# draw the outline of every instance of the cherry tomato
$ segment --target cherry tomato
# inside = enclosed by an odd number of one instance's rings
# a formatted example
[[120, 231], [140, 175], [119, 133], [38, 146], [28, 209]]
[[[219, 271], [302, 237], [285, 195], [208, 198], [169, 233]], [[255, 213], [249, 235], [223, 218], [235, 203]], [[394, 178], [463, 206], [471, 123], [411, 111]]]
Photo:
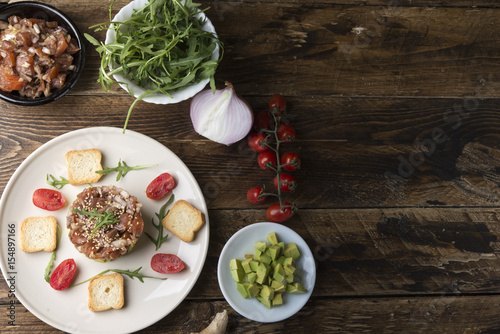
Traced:
[[275, 109], [276, 114], [282, 114], [286, 109], [286, 102], [285, 98], [281, 95], [280, 94], [276, 94], [272, 96], [271, 97], [269, 101], [269, 109], [271, 110]]
[[34, 191], [32, 200], [34, 205], [42, 209], [50, 211], [57, 211], [65, 206], [66, 200], [64, 196], [58, 191], [51, 189], [40, 188]]
[[281, 208], [280, 203], [276, 203], [271, 205], [267, 210], [266, 213], [266, 217], [269, 221], [273, 222], [280, 223], [284, 222], [292, 217], [295, 213], [290, 203], [284, 202], [284, 208], [282, 211]]
[[263, 189], [260, 187], [253, 187], [247, 191], [247, 197], [248, 201], [254, 204], [260, 204], [264, 202], [266, 200], [267, 196], [259, 196], [263, 193]]
[[[289, 174], [280, 173], [280, 187], [281, 191], [288, 192], [294, 191], [297, 187], [297, 183], [295, 177]], [[274, 179], [274, 185], [277, 190], [278, 188], [278, 177], [277, 175]]]
[[270, 148], [266, 145], [269, 141], [268, 137], [261, 133], [253, 133], [248, 136], [247, 140], [248, 146], [249, 144], [250, 149], [256, 152], [261, 152], [266, 151]]
[[153, 256], [151, 260], [151, 267], [154, 271], [165, 274], [172, 274], [177, 273], [183, 270], [185, 266], [181, 259], [174, 254], [170, 254], [158, 253]]
[[259, 166], [264, 170], [268, 170], [272, 167], [276, 167], [277, 163], [277, 161], [276, 154], [272, 151], [264, 151], [259, 154], [257, 159], [258, 161]]
[[299, 156], [297, 154], [289, 152], [287, 152], [282, 155], [280, 159], [280, 163], [282, 166], [282, 168], [288, 171], [294, 171], [300, 169], [301, 164], [301, 160]]
[[49, 283], [52, 288], [56, 290], [63, 290], [67, 288], [70, 284], [75, 274], [76, 270], [76, 264], [74, 259], [66, 259], [58, 265], [51, 275]]
[[146, 194], [148, 198], [157, 200], [162, 198], [175, 187], [175, 181], [173, 177], [168, 173], [162, 173], [151, 182], [148, 186], [146, 190]]
[[255, 114], [253, 127], [255, 131], [259, 131], [262, 129], [270, 129], [273, 119], [272, 117], [267, 110], [263, 110]]
[[288, 143], [292, 142], [295, 138], [295, 131], [293, 127], [287, 123], [281, 123], [278, 127], [277, 132], [278, 134], [278, 138], [282, 141], [286, 143]]

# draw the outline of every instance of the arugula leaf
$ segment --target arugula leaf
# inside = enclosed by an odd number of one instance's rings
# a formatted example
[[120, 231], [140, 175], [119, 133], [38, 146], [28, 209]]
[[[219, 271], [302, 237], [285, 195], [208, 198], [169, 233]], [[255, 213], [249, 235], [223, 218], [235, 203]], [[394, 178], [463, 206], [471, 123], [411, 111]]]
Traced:
[[57, 180], [57, 178], [50, 174], [47, 174], [46, 179], [47, 184], [48, 184], [58, 189], [61, 189], [64, 185], [69, 184], [69, 180], [61, 176], [60, 179], [62, 180]]
[[113, 272], [128, 276], [128, 277], [132, 279], [136, 278], [142, 283], [144, 283], [144, 278], [158, 279], [162, 280], [166, 280], [168, 278], [166, 277], [157, 277], [144, 275], [139, 272], [143, 268], [141, 267], [140, 267], [133, 271], [118, 269], [109, 269], [105, 270], [94, 276], [84, 281], [71, 285], [71, 287], [74, 287], [85, 283], [88, 282], [94, 278], [101, 275], [105, 274], [109, 272]]
[[157, 164], [144, 166], [129, 166], [123, 161], [119, 160], [118, 165], [117, 167], [111, 168], [105, 167], [101, 170], [96, 171], [96, 173], [101, 174], [107, 174], [113, 172], [118, 172], [117, 176], [116, 181], [118, 181], [128, 173], [129, 171], [134, 170], [138, 170], [147, 168], [157, 166]]
[[163, 236], [163, 232], [164, 228], [162, 224], [162, 222], [163, 218], [167, 215], [169, 211], [165, 212], [166, 207], [174, 201], [174, 195], [171, 195], [171, 196], [167, 202], [161, 207], [159, 213], [155, 213], [156, 216], [158, 220], [158, 224], [155, 224], [154, 219], [152, 219], [152, 223], [155, 228], [157, 229], [158, 233], [156, 239], [153, 238], [149, 233], [145, 233], [151, 241], [155, 244], [156, 248], [155, 250], [158, 250], [162, 244], [163, 243], [167, 240], [168, 236], [169, 235]]
[[[197, 8], [201, 5], [188, 0], [184, 4], [178, 0], [151, 0], [142, 8], [134, 12], [131, 17], [121, 22], [112, 21], [111, 16], [114, 1], [109, 6], [110, 21], [89, 27], [95, 31], [113, 29], [115, 36], [115, 42], [107, 44], [100, 42], [89, 34], [84, 34], [88, 41], [96, 46], [96, 51], [100, 54], [101, 62], [98, 81], [101, 85], [104, 91], [110, 91], [111, 85], [119, 82], [113, 78], [114, 74], [120, 73], [138, 85], [146, 89], [145, 93], [135, 99], [129, 109], [123, 130], [125, 131], [133, 108], [137, 102], [149, 95], [160, 92], [168, 96], [175, 90], [209, 79], [211, 88], [215, 93], [215, 84], [214, 75], [223, 53], [223, 44], [214, 33], [201, 30], [205, 21], [198, 15], [204, 11]], [[218, 45], [221, 50], [221, 57], [217, 60], [211, 59], [212, 53]], [[133, 96], [132, 92], [128, 89], [129, 93]]]
[[84, 210], [72, 209], [73, 212], [76, 212], [80, 214], [99, 218], [97, 222], [95, 222], [95, 225], [91, 233], [90, 237], [92, 238], [94, 233], [99, 229], [103, 227], [117, 223], [121, 222], [119, 221], [121, 220], [117, 219], [112, 211], [106, 211], [103, 213], [98, 213], [96, 208], [93, 212], [91, 212]]
[[47, 266], [46, 267], [44, 274], [44, 278], [47, 283], [50, 283], [50, 278], [51, 274], [56, 258], [56, 252], [59, 245], [59, 243], [61, 235], [61, 231], [59, 227], [59, 225], [57, 225], [57, 237], [56, 246], [51, 255], [51, 257]]

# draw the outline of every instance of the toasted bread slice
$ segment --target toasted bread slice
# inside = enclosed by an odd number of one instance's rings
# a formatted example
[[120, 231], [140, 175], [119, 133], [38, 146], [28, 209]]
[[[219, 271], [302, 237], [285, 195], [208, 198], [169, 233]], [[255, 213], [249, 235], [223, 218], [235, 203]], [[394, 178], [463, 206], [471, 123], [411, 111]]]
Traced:
[[25, 252], [35, 252], [42, 251], [51, 252], [56, 248], [57, 242], [57, 220], [52, 216], [45, 217], [30, 217], [23, 220], [21, 224], [20, 231], [21, 242], [20, 245], [21, 249]]
[[87, 150], [76, 150], [67, 152], [65, 156], [67, 164], [68, 174], [68, 179], [71, 185], [77, 185], [98, 182], [102, 175], [95, 172], [102, 169], [101, 161], [102, 157], [102, 154], [100, 150], [96, 149], [89, 149]]
[[169, 231], [183, 241], [188, 242], [192, 241], [194, 238], [195, 232], [199, 230], [205, 223], [204, 218], [201, 212], [192, 206], [186, 200], [177, 200], [167, 215], [162, 221], [162, 225]]
[[124, 283], [123, 276], [117, 272], [113, 274], [105, 275], [99, 275], [91, 280], [88, 287], [89, 295], [88, 306], [91, 311], [97, 312], [112, 309], [121, 309], [124, 304]]

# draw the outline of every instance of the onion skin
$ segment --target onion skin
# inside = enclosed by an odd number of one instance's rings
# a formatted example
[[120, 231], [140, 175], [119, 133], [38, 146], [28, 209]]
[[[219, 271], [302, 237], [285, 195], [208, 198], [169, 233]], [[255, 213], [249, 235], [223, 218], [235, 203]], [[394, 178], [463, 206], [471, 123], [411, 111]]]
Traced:
[[225, 89], [216, 90], [215, 93], [210, 89], [203, 90], [192, 99], [190, 106], [190, 115], [193, 126], [197, 133], [215, 142], [223, 144], [228, 146], [246, 137], [253, 125], [253, 113], [248, 103], [237, 95], [233, 86], [227, 82]]

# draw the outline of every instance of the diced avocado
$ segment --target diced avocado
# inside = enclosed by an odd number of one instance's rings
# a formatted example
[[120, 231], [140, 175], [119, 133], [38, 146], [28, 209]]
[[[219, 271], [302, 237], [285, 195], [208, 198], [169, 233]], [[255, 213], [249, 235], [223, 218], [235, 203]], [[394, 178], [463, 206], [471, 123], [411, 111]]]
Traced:
[[284, 270], [286, 275], [293, 275], [296, 269], [295, 267], [290, 265], [286, 265], [285, 267], [284, 265]]
[[275, 261], [281, 254], [281, 248], [277, 245], [275, 245], [268, 248], [269, 254], [271, 257], [272, 261]]
[[245, 286], [248, 294], [249, 298], [253, 298], [257, 296], [258, 295], [260, 291], [260, 287], [256, 284], [255, 283], [253, 284], [248, 284]]
[[262, 253], [260, 256], [259, 260], [264, 263], [269, 264], [267, 265], [271, 264], [272, 260], [271, 256], [265, 253]]
[[253, 283], [256, 281], [257, 275], [255, 272], [251, 272], [247, 274], [247, 276], [248, 282], [252, 284]]
[[246, 298], [250, 298], [247, 290], [244, 284], [245, 283], [242, 283], [236, 282], [236, 285], [237, 289], [242, 296], [246, 299]]
[[253, 257], [257, 260], [258, 260], [263, 252], [261, 252], [261, 251], [257, 249], [255, 253], [255, 257]]
[[231, 270], [231, 275], [234, 281], [237, 282], [243, 282], [245, 279], [245, 274], [243, 270], [233, 269], [235, 270]]
[[307, 291], [303, 285], [302, 283], [298, 282], [294, 282], [293, 284], [295, 287], [295, 291], [291, 293], [303, 293], [307, 292]]
[[231, 260], [230, 261], [230, 265], [229, 263], [230, 270], [242, 270], [241, 263], [242, 262], [238, 259], [233, 259]]
[[256, 249], [263, 253], [266, 251], [267, 247], [267, 243], [264, 241], [260, 241], [256, 243], [255, 246]]
[[278, 244], [278, 240], [277, 236], [275, 232], [270, 232], [272, 233], [267, 234], [267, 238], [269, 242], [271, 245], [275, 245]]
[[277, 293], [281, 293], [286, 292], [287, 283], [285, 282], [283, 283], [279, 286], [280, 287], [275, 288], [275, 292]]
[[287, 284], [286, 288], [286, 292], [289, 293], [297, 293], [298, 289], [297, 288], [294, 284]]
[[276, 245], [280, 246], [281, 250], [282, 254], [283, 253], [285, 248], [285, 244], [284, 242], [280, 242]]
[[249, 264], [252, 271], [255, 272], [256, 272], [258, 267], [259, 263], [258, 261], [252, 260]]
[[248, 259], [247, 259], [241, 262], [241, 267], [243, 268], [244, 272], [248, 274], [248, 273], [252, 272], [252, 270], [250, 266], [250, 262], [253, 260], [250, 258]]
[[277, 289], [282, 285], [281, 283], [275, 280], [272, 280], [270, 285], [272, 288], [276, 290]]
[[288, 265], [293, 266], [294, 264], [293, 258], [291, 257], [285, 257], [284, 261], [283, 262], [282, 264], [285, 268]]
[[275, 260], [275, 262], [280, 264], [283, 265], [284, 265], [285, 257], [281, 255], [280, 257]]
[[294, 275], [292, 274], [288, 275], [286, 275], [285, 278], [285, 282], [289, 283], [293, 283], [294, 281]]
[[296, 260], [300, 257], [300, 253], [298, 249], [298, 248], [295, 243], [290, 243], [286, 245], [285, 244], [284, 256], [287, 257], [291, 257], [294, 259], [292, 260]]
[[259, 295], [263, 298], [267, 300], [271, 300], [275, 297], [274, 296], [275, 293], [273, 288], [267, 285], [263, 285], [260, 290]]
[[268, 300], [265, 299], [260, 296], [256, 296], [257, 300], [267, 307], [267, 308], [271, 309], [272, 305], [272, 301]]
[[252, 254], [245, 254], [244, 257], [246, 259], [252, 259], [254, 255]]
[[257, 277], [255, 281], [255, 282], [259, 284], [263, 284], [267, 281], [270, 269], [270, 268], [263, 263], [260, 263], [257, 270], [256, 275], [257, 273]]
[[285, 271], [282, 265], [281, 264], [277, 264], [275, 268], [274, 267], [273, 279], [281, 283], [285, 280]]
[[283, 304], [282, 294], [280, 293], [275, 293], [275, 295], [272, 301], [272, 306], [279, 306]]

